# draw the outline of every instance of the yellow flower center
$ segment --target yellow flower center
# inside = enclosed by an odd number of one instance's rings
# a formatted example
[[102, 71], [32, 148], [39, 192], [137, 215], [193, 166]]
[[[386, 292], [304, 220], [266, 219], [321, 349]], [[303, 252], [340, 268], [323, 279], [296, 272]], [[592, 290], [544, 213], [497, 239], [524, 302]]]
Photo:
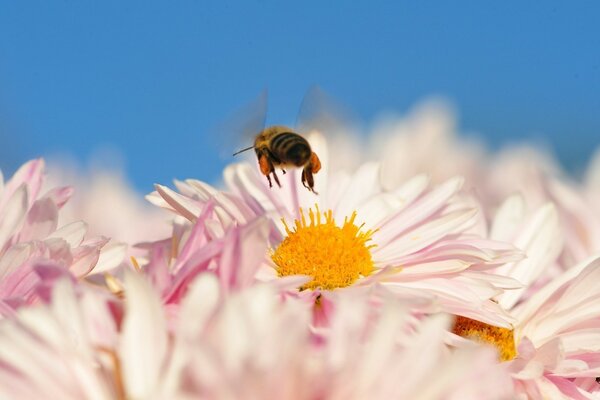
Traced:
[[509, 329], [494, 326], [461, 316], [457, 316], [452, 332], [460, 336], [477, 342], [491, 344], [498, 350], [501, 361], [508, 361], [513, 359], [517, 356], [513, 331]]
[[314, 279], [302, 286], [301, 290], [319, 288], [329, 290], [349, 286], [362, 276], [367, 276], [371, 274], [374, 268], [370, 250], [374, 245], [367, 245], [374, 231], [370, 230], [364, 232], [360, 231], [364, 224], [357, 226], [353, 223], [358, 213], [354, 212], [350, 218], [345, 218], [342, 227], [336, 226], [331, 210], [322, 214], [316, 206], [316, 213], [310, 208], [308, 212], [309, 224], [306, 220], [304, 211], [300, 208], [301, 220], [295, 220], [295, 225], [292, 230], [282, 218], [286, 230], [287, 236], [271, 255], [272, 259], [278, 267], [278, 276], [301, 275], [308, 275]]

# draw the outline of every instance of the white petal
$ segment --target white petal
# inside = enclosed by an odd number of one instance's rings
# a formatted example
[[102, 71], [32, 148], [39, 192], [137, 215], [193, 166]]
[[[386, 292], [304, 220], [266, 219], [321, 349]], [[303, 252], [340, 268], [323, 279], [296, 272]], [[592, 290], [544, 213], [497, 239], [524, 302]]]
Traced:
[[187, 197], [181, 195], [167, 187], [156, 184], [155, 188], [158, 193], [174, 210], [187, 219], [193, 222], [201, 212], [201, 206]]
[[524, 287], [520, 289], [507, 292], [500, 297], [499, 302], [505, 309], [511, 309], [517, 302], [529, 285], [535, 281], [543, 272], [549, 268], [558, 256], [562, 248], [562, 236], [557, 213], [555, 207], [551, 204], [547, 204], [536, 212], [531, 221], [514, 241], [515, 246], [523, 250], [527, 257], [519, 262], [508, 264], [499, 268], [494, 272], [512, 277], [522, 283]]
[[477, 214], [477, 210], [468, 210], [456, 211], [426, 223], [407, 233], [398, 238], [387, 238], [383, 240], [377, 239], [381, 237], [380, 232], [374, 233], [374, 242], [379, 243], [383, 242], [386, 244], [375, 248], [373, 252], [375, 258], [383, 261], [389, 258], [412, 253], [420, 250], [451, 233], [457, 233], [455, 230], [474, 218]]
[[455, 195], [462, 185], [464, 180], [461, 178], [456, 178], [450, 180], [424, 196], [423, 198], [417, 200], [408, 207], [404, 208], [397, 213], [389, 216], [387, 220], [380, 225], [378, 234], [382, 238], [388, 238], [387, 240], [393, 239], [397, 234], [413, 227], [430, 217], [438, 210], [445, 206], [450, 198]]
[[124, 260], [127, 254], [128, 245], [124, 243], [113, 243], [106, 246], [101, 250], [99, 258], [92, 272], [95, 273], [94, 274], [111, 270], [119, 266]]
[[513, 195], [506, 199], [501, 205], [495, 215], [490, 232], [490, 238], [497, 240], [509, 241], [513, 238], [515, 233], [522, 222], [525, 216], [526, 207], [524, 199], [521, 195]]
[[27, 188], [23, 183], [15, 192], [8, 201], [6, 205], [0, 214], [0, 250], [3, 248], [6, 242], [11, 236], [15, 234], [17, 229], [21, 226], [25, 218], [28, 206], [28, 197]]
[[47, 239], [56, 238], [60, 238], [66, 241], [72, 249], [73, 248], [78, 247], [82, 242], [88, 229], [88, 225], [82, 221], [78, 221], [65, 225], [49, 235]]
[[122, 364], [122, 369], [125, 387], [130, 398], [151, 398], [155, 395], [161, 379], [161, 372], [166, 355], [167, 347], [166, 323], [163, 309], [159, 297], [142, 277], [129, 270], [125, 270], [125, 289], [126, 293], [125, 314], [123, 322], [121, 340], [119, 344], [119, 352]]

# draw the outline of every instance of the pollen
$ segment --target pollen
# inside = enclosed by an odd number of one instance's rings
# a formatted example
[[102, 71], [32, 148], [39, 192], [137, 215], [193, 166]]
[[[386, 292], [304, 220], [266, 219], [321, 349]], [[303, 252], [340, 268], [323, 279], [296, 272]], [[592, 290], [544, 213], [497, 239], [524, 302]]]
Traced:
[[307, 275], [314, 278], [299, 289], [317, 289], [330, 290], [350, 286], [360, 278], [370, 275], [374, 268], [370, 250], [375, 244], [368, 244], [374, 231], [370, 230], [362, 232], [363, 224], [359, 226], [355, 225], [357, 213], [353, 212], [350, 218], [346, 217], [342, 226], [336, 226], [331, 210], [321, 213], [317, 206], [315, 211], [308, 209], [308, 222], [304, 211], [300, 209], [300, 220], [296, 220], [292, 229], [282, 218], [287, 236], [273, 252], [271, 256], [277, 267], [278, 276], [301, 275]]
[[494, 326], [485, 323], [460, 316], [457, 316], [452, 332], [464, 338], [473, 340], [480, 343], [484, 343], [492, 345], [498, 350], [500, 361], [509, 361], [515, 358], [517, 354], [515, 344], [513, 330]]

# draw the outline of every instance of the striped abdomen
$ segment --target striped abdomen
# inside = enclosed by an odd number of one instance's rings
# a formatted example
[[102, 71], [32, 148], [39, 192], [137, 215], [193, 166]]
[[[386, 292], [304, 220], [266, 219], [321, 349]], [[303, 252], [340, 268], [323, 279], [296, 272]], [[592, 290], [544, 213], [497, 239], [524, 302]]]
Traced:
[[279, 160], [281, 164], [291, 164], [300, 167], [305, 165], [310, 159], [312, 152], [308, 141], [298, 134], [291, 132], [282, 132], [277, 134], [271, 139], [269, 147], [274, 157], [275, 157]]

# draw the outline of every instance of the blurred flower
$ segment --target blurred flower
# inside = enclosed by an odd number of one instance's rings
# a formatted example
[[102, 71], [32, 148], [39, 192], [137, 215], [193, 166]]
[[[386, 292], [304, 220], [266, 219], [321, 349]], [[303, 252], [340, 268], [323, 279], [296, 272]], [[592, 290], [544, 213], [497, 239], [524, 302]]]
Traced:
[[[119, 171], [107, 169], [92, 169], [86, 172], [81, 172], [81, 168], [56, 163], [50, 165], [48, 181], [46, 186], [51, 187], [58, 182], [68, 182], [74, 189], [74, 195], [62, 210], [59, 216], [59, 224], [67, 223], [77, 220], [84, 220], [88, 225], [90, 234], [109, 237], [118, 242], [131, 244], [162, 239], [170, 233], [170, 221], [166, 216], [144, 201], [143, 197], [134, 191]], [[129, 248], [133, 255], [140, 254], [133, 248]]]
[[371, 132], [373, 138], [371, 142], [371, 157], [381, 161], [381, 181], [384, 188], [391, 190], [415, 175], [428, 174], [434, 183], [441, 183], [455, 176], [464, 176], [468, 185], [483, 181], [485, 170], [481, 168], [486, 159], [485, 148], [473, 138], [463, 139], [456, 134], [456, 113], [448, 103], [440, 99], [433, 99], [416, 106], [406, 117], [389, 116], [382, 118]]
[[586, 198], [582, 185], [566, 178], [552, 159], [538, 150], [532, 148], [522, 147], [508, 150], [501, 154], [491, 166], [489, 176], [486, 182], [481, 185], [482, 190], [487, 194], [486, 209], [491, 210], [495, 204], [516, 192], [522, 195], [527, 208], [534, 209], [548, 203], [554, 203], [564, 237], [564, 245], [557, 265], [562, 269], [568, 268], [594, 254], [600, 252], [600, 218], [594, 210], [593, 203]]
[[22, 166], [6, 184], [0, 178], [0, 314], [10, 314], [17, 307], [34, 301], [45, 293], [54, 279], [65, 274], [79, 278], [86, 276], [95, 268], [101, 269], [114, 267], [122, 261], [124, 247], [115, 247], [109, 251], [102, 252], [104, 246], [109, 240], [105, 238], [85, 239], [87, 225], [82, 221], [73, 222], [58, 228], [59, 211], [72, 195], [72, 190], [67, 187], [56, 187], [40, 196], [44, 178], [44, 162], [40, 159], [31, 161]]
[[[214, 276], [205, 274], [196, 279], [182, 302], [172, 329], [168, 329], [167, 317], [156, 292], [137, 274], [129, 272], [125, 275], [126, 297], [123, 315], [114, 312], [109, 303], [114, 301], [88, 287], [80, 287], [78, 291], [65, 279], [55, 283], [51, 303], [19, 310], [13, 319], [0, 320], [0, 396], [8, 398], [43, 398], [49, 393], [64, 399], [187, 398], [225, 399], [229, 398], [332, 399], [392, 398], [451, 399], [507, 398], [513, 391], [507, 371], [495, 362], [492, 351], [474, 348], [448, 352], [444, 342], [445, 330], [450, 320], [442, 315], [415, 321], [401, 304], [390, 300], [375, 312], [365, 303], [350, 296], [338, 298], [330, 332], [326, 338], [317, 339], [307, 327], [311, 312], [305, 303], [291, 299], [281, 303], [272, 287], [264, 285], [254, 286], [224, 298]], [[413, 361], [419, 358], [418, 368]]]

